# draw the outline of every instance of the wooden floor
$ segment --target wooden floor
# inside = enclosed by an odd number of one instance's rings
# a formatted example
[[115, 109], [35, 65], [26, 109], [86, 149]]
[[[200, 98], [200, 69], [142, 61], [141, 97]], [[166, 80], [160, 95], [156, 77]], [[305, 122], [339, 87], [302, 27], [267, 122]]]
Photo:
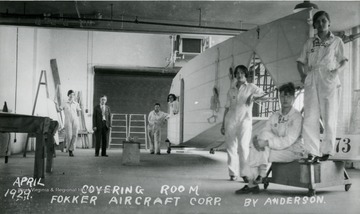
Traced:
[[[244, 186], [242, 182], [232, 182], [228, 180], [226, 161], [226, 152], [217, 152], [212, 156], [208, 151], [182, 150], [173, 150], [172, 154], [151, 155], [143, 149], [141, 153], [141, 160], [140, 165], [134, 166], [121, 165], [122, 149], [109, 150], [109, 157], [94, 157], [94, 149], [79, 149], [74, 152], [75, 157], [70, 157], [65, 153], [57, 151], [57, 156], [54, 160], [54, 168], [53, 173], [47, 174], [45, 179], [35, 184], [20, 183], [22, 179], [32, 177], [33, 169], [34, 153], [27, 154], [27, 158], [23, 158], [21, 154], [11, 156], [8, 163], [4, 164], [4, 158], [0, 158], [0, 207], [1, 213], [141, 213], [167, 214], [180, 213], [243, 213], [313, 213], [358, 213], [360, 206], [360, 170], [347, 169], [352, 181], [352, 186], [348, 192], [344, 191], [344, 186], [336, 186], [317, 190], [317, 196], [313, 198], [307, 198], [307, 189], [274, 184], [270, 183], [268, 189], [254, 195], [235, 195], [234, 191]], [[31, 192], [19, 193], [30, 188]]]

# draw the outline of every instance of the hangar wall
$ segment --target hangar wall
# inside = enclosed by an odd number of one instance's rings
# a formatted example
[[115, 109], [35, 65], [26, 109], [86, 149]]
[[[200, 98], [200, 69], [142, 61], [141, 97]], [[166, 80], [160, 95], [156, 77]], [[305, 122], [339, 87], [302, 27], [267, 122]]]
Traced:
[[[46, 70], [49, 87], [50, 98], [53, 98], [55, 89], [50, 67], [50, 59], [56, 58], [60, 76], [63, 97], [65, 100], [67, 91], [70, 89], [83, 92], [83, 98], [86, 102], [85, 109], [92, 109], [94, 66], [95, 65], [128, 66], [141, 66], [162, 67], [166, 65], [165, 59], [170, 55], [171, 47], [170, 48], [169, 36], [156, 34], [140, 34], [87, 31], [37, 28], [0, 26], [0, 101], [1, 109], [4, 102], [6, 101], [9, 108], [13, 113], [24, 114], [31, 114], [34, 100], [41, 70]], [[22, 151], [26, 138], [26, 134], [16, 134], [16, 144], [14, 141], [15, 135], [12, 134], [11, 147], [12, 153], [17, 153]], [[35, 115], [47, 115], [47, 109], [43, 108], [46, 102], [44, 90], [40, 92]], [[87, 127], [91, 128], [91, 122], [92, 110], [89, 110], [86, 116], [85, 115]]]

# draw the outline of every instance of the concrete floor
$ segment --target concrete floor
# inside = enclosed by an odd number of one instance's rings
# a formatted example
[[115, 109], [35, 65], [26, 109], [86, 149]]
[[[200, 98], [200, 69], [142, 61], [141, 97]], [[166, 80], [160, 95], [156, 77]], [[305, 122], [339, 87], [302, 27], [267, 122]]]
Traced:
[[[31, 177], [33, 173], [34, 154], [30, 153], [27, 158], [23, 158], [21, 154], [11, 156], [8, 164], [4, 164], [4, 158], [0, 158], [0, 184], [0, 213], [7, 213], [147, 213], [207, 213], [302, 213], [358, 213], [360, 206], [360, 170], [349, 169], [348, 172], [352, 180], [352, 186], [348, 192], [344, 192], [344, 186], [337, 186], [317, 190], [317, 203], [311, 203], [306, 196], [307, 189], [279, 185], [270, 183], [269, 188], [256, 195], [235, 195], [234, 191], [242, 187], [245, 183], [228, 181], [226, 162], [226, 153], [218, 152], [211, 156], [207, 151], [195, 151], [191, 150], [184, 153], [174, 152], [169, 155], [150, 155], [145, 150], [141, 150], [141, 164], [137, 166], [126, 166], [121, 164], [122, 150], [118, 149], [108, 151], [109, 157], [94, 157], [94, 149], [77, 149], [74, 157], [68, 157], [66, 153], [57, 152], [57, 156], [54, 160], [54, 169], [52, 174], [46, 174], [46, 179], [40, 181], [44, 186], [38, 185], [33, 187], [33, 191], [26, 197], [18, 196], [22, 189], [28, 189], [29, 185], [24, 184], [19, 187], [15, 181], [24, 177]], [[270, 204], [268, 200], [287, 200], [287, 204]], [[100, 193], [89, 193], [92, 187], [103, 187]], [[121, 187], [133, 188], [131, 193], [121, 193]], [[81, 192], [81, 188], [90, 186], [89, 191]], [[255, 206], [246, 203], [250, 201], [256, 202]], [[168, 196], [164, 193], [166, 188]], [[119, 188], [113, 192], [113, 188]]]

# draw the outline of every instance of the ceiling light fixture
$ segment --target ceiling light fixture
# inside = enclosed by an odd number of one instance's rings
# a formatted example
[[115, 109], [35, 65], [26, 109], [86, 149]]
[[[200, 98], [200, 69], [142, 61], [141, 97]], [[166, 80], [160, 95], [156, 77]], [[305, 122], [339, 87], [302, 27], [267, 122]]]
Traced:
[[294, 13], [296, 13], [302, 10], [307, 9], [311, 9], [309, 8], [315, 9], [319, 9], [317, 5], [313, 3], [312, 3], [309, 1], [305, 1], [302, 3], [300, 3], [296, 5], [294, 9]]

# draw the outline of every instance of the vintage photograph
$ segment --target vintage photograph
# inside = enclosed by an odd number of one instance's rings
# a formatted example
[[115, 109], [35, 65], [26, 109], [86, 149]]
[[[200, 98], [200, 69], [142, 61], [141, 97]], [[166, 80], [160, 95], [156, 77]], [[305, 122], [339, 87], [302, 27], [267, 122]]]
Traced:
[[57, 1], [0, 1], [0, 212], [5, 214], [32, 213], [69, 213], [184, 214], [188, 213], [221, 214], [250, 213], [293, 214], [354, 214], [359, 212], [360, 190], [360, 1], [299, 1], [293, 0], [275, 1], [267, 0], [209, 1]]

